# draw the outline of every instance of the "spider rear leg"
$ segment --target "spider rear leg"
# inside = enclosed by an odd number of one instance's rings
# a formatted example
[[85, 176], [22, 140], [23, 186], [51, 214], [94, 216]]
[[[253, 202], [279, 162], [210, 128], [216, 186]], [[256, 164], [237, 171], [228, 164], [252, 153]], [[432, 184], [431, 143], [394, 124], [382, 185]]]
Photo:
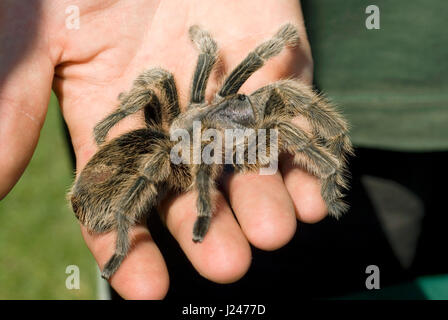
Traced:
[[218, 94], [221, 97], [226, 97], [236, 93], [247, 79], [256, 71], [264, 65], [265, 61], [279, 54], [285, 46], [298, 44], [299, 38], [297, 30], [292, 24], [286, 24], [280, 28], [276, 34], [269, 40], [262, 43], [253, 51], [249, 53], [245, 59], [236, 67], [226, 79]]
[[177, 117], [180, 113], [179, 103], [176, 85], [173, 75], [169, 72], [161, 68], [153, 68], [142, 73], [134, 82], [134, 87], [156, 88], [159, 92], [158, 96], [161, 103], [161, 111], [162, 123], [169, 126], [175, 117]]
[[196, 45], [200, 52], [198, 58], [196, 67], [194, 72], [190, 95], [190, 107], [196, 104], [202, 104], [205, 100], [205, 93], [206, 85], [212, 69], [217, 59], [217, 45], [209, 33], [197, 26], [192, 26], [189, 30], [190, 37], [193, 43]]
[[129, 230], [143, 214], [148, 212], [163, 198], [165, 190], [161, 190], [160, 185], [167, 181], [168, 176], [171, 174], [169, 142], [160, 139], [154, 146], [153, 152], [145, 160], [145, 165], [142, 172], [130, 186], [125, 194], [117, 204], [115, 215], [117, 226], [117, 237], [115, 253], [106, 264], [102, 272], [102, 278], [109, 279], [119, 267], [130, 249]]
[[[180, 112], [176, 87], [172, 74], [160, 68], [154, 68], [144, 72], [134, 81], [132, 89], [127, 93], [123, 93], [119, 94], [120, 106], [96, 125], [94, 129], [95, 142], [99, 145], [103, 143], [108, 132], [117, 123], [126, 117], [137, 112], [145, 107], [145, 119], [148, 124], [154, 123], [159, 124], [165, 123], [167, 127]], [[159, 95], [156, 94], [155, 89], [159, 91]]]
[[[97, 145], [104, 143], [106, 135], [110, 130], [117, 123], [126, 117], [140, 110], [152, 102], [156, 105], [160, 105], [154, 91], [146, 89], [140, 88], [138, 89], [134, 89], [127, 95], [120, 95], [121, 104], [118, 108], [97, 124], [94, 128], [94, 135]], [[160, 114], [156, 111], [155, 113], [160, 120]]]
[[157, 191], [153, 183], [145, 176], [139, 176], [120, 201], [119, 205], [116, 209], [115, 216], [117, 224], [117, 236], [115, 252], [104, 267], [101, 276], [107, 280], [112, 276], [120, 266], [127, 254], [130, 248], [129, 231], [130, 227], [135, 224], [142, 206], [149, 207], [154, 206], [157, 198]]

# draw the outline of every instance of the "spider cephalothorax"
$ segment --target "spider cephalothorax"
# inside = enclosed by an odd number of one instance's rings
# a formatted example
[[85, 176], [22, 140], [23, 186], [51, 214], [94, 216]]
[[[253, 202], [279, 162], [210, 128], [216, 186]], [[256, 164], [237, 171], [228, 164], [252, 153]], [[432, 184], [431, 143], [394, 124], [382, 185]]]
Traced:
[[[173, 130], [181, 129], [191, 133], [195, 122], [201, 122], [201, 130], [214, 129], [220, 132], [229, 129], [249, 128], [254, 129], [275, 130], [278, 140], [278, 151], [293, 154], [295, 163], [321, 180], [321, 193], [330, 214], [337, 217], [347, 209], [342, 192], [346, 185], [345, 175], [346, 156], [353, 151], [347, 135], [347, 124], [329, 103], [298, 80], [281, 80], [261, 88], [248, 96], [237, 93], [243, 83], [270, 58], [278, 54], [286, 46], [295, 46], [299, 40], [294, 25], [286, 24], [269, 40], [259, 45], [229, 75], [211, 103], [205, 101], [206, 84], [217, 57], [217, 45], [208, 32], [196, 26], [190, 27], [190, 37], [200, 51], [191, 87], [190, 102], [185, 112], [180, 112], [177, 91], [173, 76], [163, 69], [156, 68], [145, 71], [135, 80], [131, 91], [119, 96], [120, 106], [94, 128], [95, 140], [101, 147], [88, 163], [78, 177], [70, 193], [71, 203], [76, 216], [89, 230], [99, 233], [117, 229], [116, 251], [104, 268], [102, 276], [107, 279], [117, 270], [130, 248], [129, 229], [161, 201], [167, 193], [181, 193], [192, 189], [198, 191], [197, 208], [198, 217], [193, 228], [193, 241], [198, 242], [202, 241], [208, 229], [213, 211], [212, 194], [215, 190], [215, 183], [221, 174], [225, 163], [224, 151], [213, 155], [218, 161], [204, 163], [192, 161], [190, 153], [183, 149], [181, 157], [186, 161], [172, 162], [171, 154], [176, 142], [169, 137]], [[103, 144], [108, 131], [120, 120], [142, 109], [144, 111], [146, 128], [129, 132]], [[232, 166], [238, 171], [255, 170], [267, 165], [267, 158], [257, 157], [255, 163], [249, 161], [246, 152], [243, 161]], [[295, 117], [304, 117], [313, 129], [308, 133], [290, 121]], [[243, 139], [249, 153], [260, 147], [259, 141], [251, 145]], [[200, 150], [204, 149], [211, 141], [200, 140]], [[237, 146], [233, 146], [229, 153], [235, 154]], [[272, 153], [268, 145], [265, 151]]]

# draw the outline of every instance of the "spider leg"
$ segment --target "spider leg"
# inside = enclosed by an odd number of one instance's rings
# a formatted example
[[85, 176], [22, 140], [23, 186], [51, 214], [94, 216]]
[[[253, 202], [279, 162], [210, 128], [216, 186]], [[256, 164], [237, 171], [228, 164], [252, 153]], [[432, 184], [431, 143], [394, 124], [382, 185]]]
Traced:
[[[216, 136], [209, 136], [208, 140], [201, 140], [201, 145], [200, 149], [201, 155], [201, 159], [200, 163], [191, 166], [191, 177], [194, 179], [192, 185], [198, 194], [196, 208], [197, 206], [197, 219], [193, 228], [193, 242], [202, 242], [208, 230], [214, 209], [212, 196], [216, 191], [216, 187], [215, 182], [221, 173], [223, 168], [222, 137], [222, 131], [220, 136], [215, 130]], [[209, 129], [213, 129], [213, 123], [203, 123], [202, 134]], [[208, 150], [210, 146], [216, 147], [212, 151]], [[205, 156], [208, 152], [210, 158]]]
[[217, 45], [216, 43], [209, 33], [197, 26], [192, 26], [189, 30], [191, 40], [199, 50], [200, 53], [198, 57], [197, 63], [193, 77], [190, 95], [190, 107], [195, 104], [202, 104], [205, 100], [205, 93], [206, 85], [212, 69], [217, 59]]
[[245, 81], [256, 71], [264, 65], [265, 61], [279, 54], [285, 46], [298, 44], [299, 39], [297, 29], [291, 24], [286, 24], [280, 28], [276, 34], [269, 40], [259, 45], [254, 51], [250, 52], [247, 56], [231, 73], [226, 79], [218, 94], [221, 97], [226, 97], [236, 93]]
[[[107, 134], [112, 127], [121, 120], [145, 107], [145, 119], [148, 125], [154, 122], [158, 124], [163, 123], [169, 124], [180, 112], [178, 102], [178, 98], [174, 79], [171, 73], [159, 68], [153, 68], [142, 73], [134, 82], [132, 89], [127, 93], [119, 94], [120, 106], [95, 126], [94, 131], [95, 142], [99, 145], [103, 143]], [[157, 96], [154, 89], [158, 89], [161, 93]]]
[[138, 207], [142, 200], [138, 199], [144, 198], [146, 202], [152, 204], [149, 206], [153, 206], [157, 197], [157, 192], [154, 186], [146, 176], [139, 176], [121, 200], [120, 204], [116, 210], [115, 215], [117, 226], [117, 236], [115, 252], [104, 267], [101, 276], [106, 280], [110, 278], [117, 270], [126, 256], [130, 248], [129, 231], [130, 227], [134, 225], [135, 221], [136, 212], [140, 211]]
[[95, 140], [98, 145], [104, 143], [107, 134], [114, 125], [126, 117], [138, 111], [144, 107], [157, 99], [154, 92], [151, 90], [141, 88], [137, 90], [135, 89], [131, 90], [132, 97], [130, 99], [128, 95], [120, 95], [121, 104], [118, 108], [97, 124], [94, 128], [94, 134]]
[[169, 72], [160, 68], [153, 68], [142, 73], [135, 81], [134, 86], [149, 88], [154, 87], [160, 91], [158, 96], [161, 102], [162, 118], [162, 122], [169, 126], [175, 117], [177, 117], [180, 113], [178, 97], [175, 81], [173, 75]]
[[313, 130], [312, 134], [320, 140], [321, 144], [329, 148], [334, 155], [345, 163], [347, 155], [352, 155], [353, 151], [351, 143], [348, 137], [348, 126], [346, 122], [332, 105], [326, 99], [312, 91], [312, 89], [296, 80], [281, 80], [261, 88], [250, 95], [251, 99], [257, 106], [265, 106], [257, 111], [260, 118], [274, 114], [280, 116], [291, 118], [302, 116], [309, 121]]
[[322, 185], [321, 190], [321, 194], [327, 206], [330, 215], [338, 217], [349, 208], [342, 200], [343, 197], [342, 190], [348, 188], [344, 178], [343, 165], [327, 148], [320, 145], [300, 128], [287, 121], [266, 118], [268, 119], [262, 124], [262, 128], [278, 130], [279, 146], [279, 152], [286, 151], [294, 156], [294, 162], [307, 171], [320, 179]]
[[102, 272], [102, 278], [109, 279], [119, 267], [126, 256], [130, 248], [129, 231], [131, 226], [135, 225], [136, 221], [145, 213], [155, 206], [160, 199], [162, 199], [166, 190], [161, 190], [160, 185], [166, 181], [171, 173], [170, 159], [169, 154], [169, 142], [161, 140], [154, 144], [154, 151], [145, 159], [145, 165], [140, 175], [135, 179], [119, 202], [115, 210], [115, 217], [117, 225], [117, 238], [115, 252], [106, 264]]
[[198, 216], [193, 228], [193, 242], [202, 242], [209, 228], [213, 210], [213, 203], [212, 194], [216, 191], [215, 184], [215, 180], [219, 174], [221, 166], [214, 164], [201, 164], [197, 165], [195, 173], [193, 174], [194, 178], [194, 186], [198, 193], [197, 204], [197, 212]]

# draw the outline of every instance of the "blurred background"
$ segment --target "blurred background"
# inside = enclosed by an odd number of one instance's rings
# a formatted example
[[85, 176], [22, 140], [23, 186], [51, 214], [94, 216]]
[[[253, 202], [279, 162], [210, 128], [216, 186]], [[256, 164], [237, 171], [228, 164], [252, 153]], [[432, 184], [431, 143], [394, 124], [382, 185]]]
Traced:
[[[0, 203], [0, 299], [96, 299], [97, 267], [82, 238], [77, 220], [65, 199], [65, 194], [69, 189], [74, 178], [72, 164], [56, 97], [52, 95], [45, 124], [41, 132], [39, 143], [31, 161], [25, 172], [13, 189]], [[80, 272], [80, 289], [67, 290], [66, 279], [70, 274], [65, 274], [68, 265], [78, 265]]]

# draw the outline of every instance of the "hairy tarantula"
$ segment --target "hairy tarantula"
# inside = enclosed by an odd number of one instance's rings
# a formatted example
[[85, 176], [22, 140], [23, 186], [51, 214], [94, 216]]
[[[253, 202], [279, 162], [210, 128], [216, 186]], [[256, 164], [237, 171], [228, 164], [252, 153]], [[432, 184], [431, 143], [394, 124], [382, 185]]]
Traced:
[[[175, 142], [170, 139], [170, 131], [180, 128], [192, 133], [194, 121], [200, 121], [203, 131], [210, 128], [220, 130], [242, 128], [265, 129], [275, 129], [278, 137], [278, 151], [293, 154], [295, 163], [320, 179], [322, 195], [330, 214], [337, 217], [347, 209], [342, 192], [346, 187], [346, 156], [352, 152], [352, 147], [347, 135], [347, 124], [328, 101], [297, 80], [281, 80], [260, 88], [248, 96], [237, 93], [243, 83], [270, 58], [280, 53], [284, 47], [297, 45], [299, 40], [296, 28], [290, 24], [285, 24], [271, 39], [260, 44], [230, 73], [211, 103], [205, 101], [206, 84], [217, 58], [217, 45], [208, 32], [197, 26], [192, 26], [189, 31], [190, 38], [200, 51], [192, 81], [189, 106], [185, 112], [180, 111], [176, 86], [172, 74], [160, 68], [153, 68], [139, 75], [130, 91], [119, 95], [120, 106], [94, 127], [94, 137], [100, 148], [87, 164], [76, 180], [69, 195], [76, 217], [91, 231], [101, 233], [117, 229], [116, 251], [105, 266], [101, 276], [107, 280], [119, 267], [130, 248], [129, 229], [161, 201], [167, 193], [194, 190], [198, 191], [197, 206], [197, 219], [193, 228], [193, 241], [201, 242], [208, 231], [213, 211], [212, 194], [216, 189], [215, 183], [223, 171], [224, 161], [212, 163], [195, 163], [186, 160], [176, 164], [171, 161], [170, 155]], [[118, 121], [142, 109], [144, 112], [146, 127], [122, 135], [104, 144], [107, 133]], [[245, 154], [244, 162], [231, 165], [238, 171], [259, 169], [267, 164], [266, 157], [259, 157], [257, 163], [249, 163]], [[311, 124], [312, 132], [307, 132], [290, 122], [295, 117], [303, 117]], [[258, 142], [247, 149], [260, 147]], [[207, 145], [201, 141], [201, 151]], [[183, 150], [182, 157], [191, 154]], [[221, 159], [224, 155], [220, 153], [214, 155]], [[235, 155], [235, 147], [231, 152]]]

